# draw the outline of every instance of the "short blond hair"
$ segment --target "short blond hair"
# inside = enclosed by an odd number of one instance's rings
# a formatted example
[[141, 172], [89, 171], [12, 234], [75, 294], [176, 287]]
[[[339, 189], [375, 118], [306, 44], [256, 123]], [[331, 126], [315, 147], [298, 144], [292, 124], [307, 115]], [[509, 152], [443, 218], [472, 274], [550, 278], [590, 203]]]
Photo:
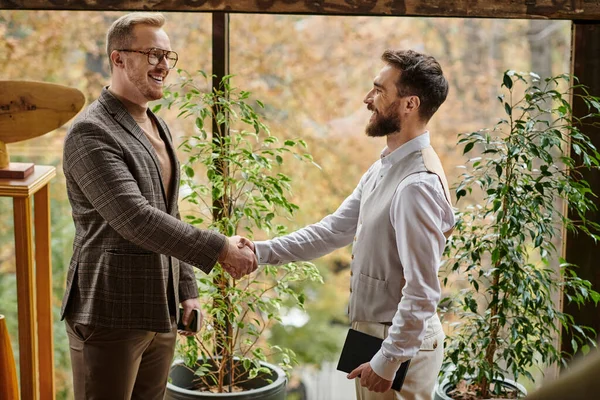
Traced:
[[138, 12], [125, 15], [116, 20], [110, 27], [107, 33], [106, 44], [106, 49], [109, 60], [109, 63], [111, 74], [113, 69], [112, 61], [110, 59], [111, 52], [117, 49], [126, 49], [130, 47], [132, 42], [135, 38], [133, 32], [135, 25], [144, 25], [161, 28], [165, 24], [165, 19], [164, 15], [160, 13], [142, 12]]

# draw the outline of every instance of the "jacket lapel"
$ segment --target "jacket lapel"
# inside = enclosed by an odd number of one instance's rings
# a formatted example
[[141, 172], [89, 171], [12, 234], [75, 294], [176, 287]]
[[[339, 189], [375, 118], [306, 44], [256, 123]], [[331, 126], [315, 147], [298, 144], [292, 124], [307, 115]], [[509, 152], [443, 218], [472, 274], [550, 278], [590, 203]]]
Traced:
[[152, 159], [156, 168], [156, 176], [160, 184], [164, 201], [168, 208], [171, 207], [169, 199], [167, 199], [166, 193], [163, 181], [161, 177], [161, 172], [159, 161], [154, 148], [143, 131], [135, 121], [121, 102], [110, 93], [105, 86], [99, 98], [99, 102], [103, 105], [114, 118], [127, 132], [135, 137], [142, 145], [146, 150]]
[[168, 213], [172, 215], [176, 208], [178, 196], [180, 173], [179, 162], [178, 164], [176, 153], [169, 130], [165, 122], [151, 113], [155, 120], [158, 124], [161, 131], [161, 135], [166, 146], [168, 152], [172, 170], [171, 194], [167, 204]]

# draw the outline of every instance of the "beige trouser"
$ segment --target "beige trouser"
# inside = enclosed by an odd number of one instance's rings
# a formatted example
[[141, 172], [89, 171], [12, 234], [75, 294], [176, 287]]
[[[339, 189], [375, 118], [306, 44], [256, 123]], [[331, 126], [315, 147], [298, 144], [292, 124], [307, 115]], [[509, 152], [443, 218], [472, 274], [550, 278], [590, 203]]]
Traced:
[[[355, 379], [357, 400], [431, 400], [432, 394], [443, 359], [443, 344], [445, 336], [438, 316], [434, 315], [429, 321], [425, 337], [420, 349], [416, 356], [412, 359], [406, 376], [401, 391], [390, 390], [385, 393], [378, 393], [372, 392], [361, 386], [359, 378]], [[353, 322], [351, 328], [385, 340], [388, 334], [388, 326], [383, 324], [368, 322]]]
[[73, 374], [74, 400], [128, 400], [132, 399], [149, 400], [160, 400], [164, 398], [169, 369], [173, 358], [177, 330], [174, 319], [171, 332], [167, 333], [159, 333], [141, 330], [114, 329], [88, 326], [67, 321], [66, 328], [69, 340]]

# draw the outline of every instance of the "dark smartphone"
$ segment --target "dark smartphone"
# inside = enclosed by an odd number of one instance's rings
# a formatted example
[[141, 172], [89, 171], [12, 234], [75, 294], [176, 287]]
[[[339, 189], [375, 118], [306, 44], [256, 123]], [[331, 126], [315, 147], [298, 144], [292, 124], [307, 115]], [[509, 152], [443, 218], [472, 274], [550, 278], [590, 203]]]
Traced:
[[177, 329], [186, 331], [191, 332], [199, 332], [200, 328], [200, 310], [196, 309], [193, 309], [189, 323], [186, 325], [183, 324], [183, 312], [184, 314], [183, 308], [179, 308], [179, 320], [177, 325]]

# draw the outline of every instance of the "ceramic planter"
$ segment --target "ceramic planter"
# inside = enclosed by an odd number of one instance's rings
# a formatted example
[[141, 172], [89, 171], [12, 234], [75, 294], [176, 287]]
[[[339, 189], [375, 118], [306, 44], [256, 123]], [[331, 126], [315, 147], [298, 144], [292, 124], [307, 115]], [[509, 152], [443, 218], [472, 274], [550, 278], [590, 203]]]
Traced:
[[[188, 368], [181, 361], [177, 361], [172, 365], [167, 386], [166, 400], [196, 400], [200, 399], [219, 400], [285, 400], [287, 379], [283, 370], [276, 366], [265, 362], [260, 363], [271, 371], [271, 377], [258, 377], [243, 384], [245, 391], [234, 393], [213, 393], [194, 390], [194, 383], [198, 378], [194, 376], [193, 371]], [[267, 379], [272, 381], [270, 384]]]
[[[436, 386], [435, 391], [434, 400], [454, 400], [446, 393], [452, 390], [452, 388], [448, 380], [444, 379], [440, 384]], [[520, 384], [511, 380], [505, 379], [502, 384], [506, 387], [516, 389], [524, 395], [520, 398], [526, 397], [527, 393], [525, 388]]]

